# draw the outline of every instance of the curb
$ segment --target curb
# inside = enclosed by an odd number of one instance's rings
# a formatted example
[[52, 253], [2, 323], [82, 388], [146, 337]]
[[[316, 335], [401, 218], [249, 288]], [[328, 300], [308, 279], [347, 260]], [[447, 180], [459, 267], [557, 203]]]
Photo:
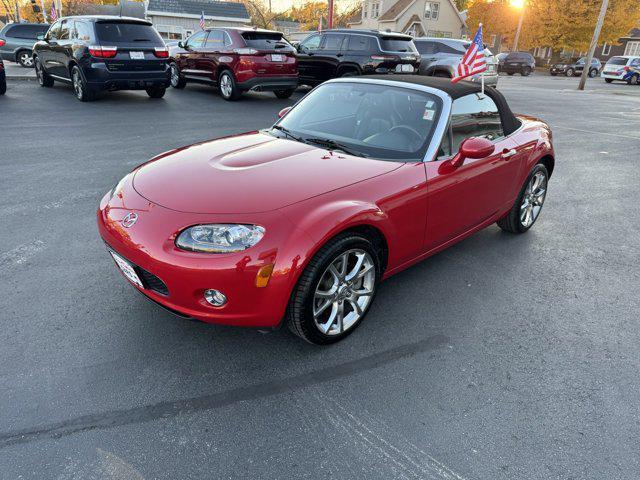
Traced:
[[20, 75], [7, 75], [6, 78], [8, 80], [16, 80], [27, 81], [32, 80], [36, 80], [38, 79], [34, 76]]

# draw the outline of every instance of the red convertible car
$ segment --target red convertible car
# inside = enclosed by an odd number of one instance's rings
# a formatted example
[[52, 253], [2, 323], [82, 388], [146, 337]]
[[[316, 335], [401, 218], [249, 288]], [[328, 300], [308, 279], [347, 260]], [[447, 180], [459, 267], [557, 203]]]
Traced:
[[99, 231], [119, 269], [140, 292], [175, 314], [208, 322], [266, 328], [285, 324], [305, 341], [324, 345], [344, 338], [360, 324], [370, 308], [381, 281], [496, 222], [503, 231], [525, 233], [539, 217], [555, 162], [551, 131], [545, 123], [529, 116], [515, 116], [498, 90], [488, 89], [483, 96], [478, 85], [464, 81], [454, 85], [446, 79], [415, 76], [373, 76], [331, 80], [314, 89], [293, 107], [279, 112], [281, 117], [272, 128], [183, 147], [160, 155], [129, 173], [102, 200], [97, 214]]

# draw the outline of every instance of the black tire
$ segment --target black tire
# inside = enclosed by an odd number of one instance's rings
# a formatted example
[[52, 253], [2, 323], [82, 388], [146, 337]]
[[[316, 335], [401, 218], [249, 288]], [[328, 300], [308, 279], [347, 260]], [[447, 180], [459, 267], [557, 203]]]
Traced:
[[154, 99], [158, 99], [162, 98], [165, 94], [166, 92], [166, 88], [164, 87], [151, 87], [146, 89], [146, 91], [149, 97]]
[[[361, 324], [374, 300], [380, 280], [380, 260], [371, 241], [360, 234], [345, 232], [332, 239], [319, 250], [306, 267], [292, 293], [286, 314], [287, 324], [290, 330], [296, 335], [310, 343], [318, 345], [327, 345], [340, 341], [350, 334]], [[313, 308], [313, 299], [318, 285], [329, 266], [343, 254], [354, 249], [362, 250], [368, 253], [373, 262], [374, 268], [374, 281], [371, 298], [365, 309], [358, 320], [346, 330], [340, 333], [329, 335], [322, 332], [314, 321]]]
[[339, 77], [343, 78], [354, 77], [360, 76], [359, 70], [351, 68], [341, 71]]
[[55, 84], [53, 78], [48, 75], [44, 70], [40, 61], [37, 56], [34, 61], [35, 71], [36, 69], [36, 75], [38, 82], [41, 87], [51, 87]]
[[524, 76], [528, 76], [530, 75], [532, 71], [530, 67], [526, 67], [521, 71], [521, 75]]
[[20, 50], [16, 55], [16, 61], [24, 68], [34, 68], [34, 63], [31, 50]]
[[72, 68], [71, 73], [72, 83], [75, 95], [78, 100], [82, 102], [88, 102], [94, 100], [96, 95], [94, 91], [88, 87], [87, 83], [84, 78], [79, 67], [75, 65]]
[[185, 78], [181, 74], [179, 68], [175, 62], [170, 63], [171, 74], [170, 72], [171, 86], [177, 89], [181, 89], [185, 88], [187, 82]]
[[0, 95], [4, 95], [6, 92], [6, 79], [4, 75], [1, 77], [0, 78]]
[[556, 75], [557, 77], [557, 73], [553, 72], [550, 72], [550, 75], [555, 77]]
[[531, 224], [527, 226], [523, 225], [520, 216], [520, 210], [526, 194], [527, 187], [532, 178], [539, 172], [543, 174], [546, 181], [545, 190], [545, 200], [546, 198], [546, 190], [548, 187], [549, 174], [546, 168], [543, 164], [537, 164], [531, 171], [524, 183], [512, 208], [504, 217], [497, 221], [497, 225], [504, 231], [517, 234], [526, 232], [533, 226], [539, 217], [544, 203], [544, 198], [539, 212]]
[[445, 78], [451, 78], [451, 77], [448, 73], [440, 71], [438, 71], [434, 73], [435, 78], [436, 77]]
[[291, 97], [295, 90], [293, 89], [289, 89], [287, 90], [278, 90], [274, 91], [275, 96], [280, 99], [287, 99]]
[[589, 72], [589, 77], [591, 78], [595, 78], [597, 76], [598, 72], [598, 70], [596, 69], [590, 69]]
[[612, 83], [613, 81], [613, 79], [607, 78], [605, 78], [605, 82], [608, 83]]
[[566, 77], [573, 77], [575, 74], [575, 70], [572, 68], [568, 68], [565, 72]]
[[627, 84], [630, 85], [640, 85], [640, 74], [634, 74], [627, 80]]
[[237, 86], [234, 76], [231, 71], [225, 70], [221, 72], [219, 77], [218, 84], [219, 92], [223, 99], [230, 101], [234, 101], [239, 99], [242, 93]]
[[514, 72], [508, 72], [506, 73], [510, 76], [513, 76], [514, 74]]

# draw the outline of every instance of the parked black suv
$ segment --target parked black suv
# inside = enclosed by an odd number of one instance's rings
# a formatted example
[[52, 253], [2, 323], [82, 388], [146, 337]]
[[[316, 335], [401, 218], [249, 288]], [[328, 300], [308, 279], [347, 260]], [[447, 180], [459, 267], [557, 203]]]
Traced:
[[151, 98], [162, 98], [170, 81], [168, 61], [168, 51], [162, 39], [149, 21], [134, 18], [105, 16], [78, 16], [63, 18], [54, 23], [43, 38], [34, 45], [33, 55], [37, 78], [42, 87], [51, 87], [55, 80], [72, 84], [77, 98], [81, 101], [91, 101], [99, 92], [121, 90], [145, 90]]
[[6, 91], [6, 77], [3, 60], [0, 57], [0, 95], [4, 95]]
[[0, 31], [0, 57], [5, 60], [19, 63], [22, 67], [29, 68], [33, 68], [32, 52], [32, 48], [39, 35], [43, 35], [49, 28], [49, 24], [25, 23], [12, 23], [4, 26]]
[[[577, 59], [572, 59], [552, 64], [550, 68], [550, 73], [553, 77], [559, 74], [570, 77], [582, 74], [586, 61], [586, 57], [582, 57]], [[598, 75], [602, 67], [601, 61], [593, 57], [591, 66], [588, 73], [589, 77], [593, 78]]]
[[315, 33], [307, 37], [297, 46], [298, 56], [299, 83], [313, 86], [335, 77], [353, 76], [371, 74], [398, 73], [418, 73], [420, 57], [411, 37], [403, 34], [372, 30], [336, 29]]
[[522, 76], [529, 76], [535, 69], [535, 59], [529, 52], [510, 52], [499, 62], [499, 71], [507, 73], [508, 75], [512, 75], [519, 72]]

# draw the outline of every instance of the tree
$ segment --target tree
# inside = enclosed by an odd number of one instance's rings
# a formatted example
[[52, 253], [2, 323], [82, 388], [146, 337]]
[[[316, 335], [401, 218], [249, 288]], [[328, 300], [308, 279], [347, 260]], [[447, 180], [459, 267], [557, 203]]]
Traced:
[[[293, 6], [283, 14], [295, 21], [300, 22], [302, 30], [316, 30], [319, 24], [320, 17], [324, 18], [323, 24], [326, 28], [328, 19], [328, 1], [316, 1], [312, 0], [298, 7]], [[334, 13], [334, 28], [345, 27], [352, 17], [361, 10], [361, 4], [360, 3], [337, 4]]]
[[469, 2], [469, 0], [455, 0], [455, 2], [456, 6], [459, 11], [463, 11], [467, 9]]
[[270, 29], [272, 28], [272, 23], [276, 16], [269, 9], [263, 0], [244, 0], [244, 3], [250, 16], [253, 25], [261, 28]]

